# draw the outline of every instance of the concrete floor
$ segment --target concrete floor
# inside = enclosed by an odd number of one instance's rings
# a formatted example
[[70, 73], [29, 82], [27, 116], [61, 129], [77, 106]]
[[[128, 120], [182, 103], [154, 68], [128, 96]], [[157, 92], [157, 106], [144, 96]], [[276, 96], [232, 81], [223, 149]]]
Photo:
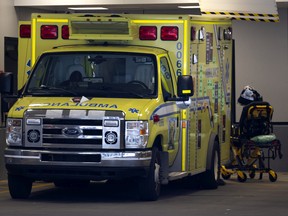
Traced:
[[[288, 205], [288, 172], [282, 172], [276, 169], [278, 175], [278, 179], [275, 183], [270, 182], [267, 174], [264, 175], [262, 180], [257, 179], [248, 179], [246, 183], [241, 183], [236, 180], [236, 176], [232, 176], [231, 179], [226, 181], [224, 186], [219, 186], [217, 190], [209, 190], [189, 189], [181, 182], [173, 182], [167, 186], [163, 187], [161, 196], [159, 200], [155, 202], [145, 202], [139, 201], [136, 186], [128, 183], [116, 184], [100, 183], [98, 182], [90, 184], [88, 188], [68, 188], [70, 189], [56, 188], [52, 183], [38, 182], [33, 185], [33, 190], [31, 196], [28, 200], [12, 200], [9, 195], [3, 158], [3, 153], [5, 145], [3, 143], [5, 139], [4, 129], [0, 130], [0, 138], [1, 142], [0, 155], [0, 183], [0, 215], [7, 216], [13, 215], [30, 216], [42, 216], [50, 215], [77, 216], [81, 215], [86, 216], [92, 215], [105, 216], [121, 215], [126, 216], [140, 216], [144, 215], [157, 216], [163, 215], [168, 216], [183, 215], [208, 216], [229, 215], [238, 216], [242, 215], [253, 216], [269, 216], [273, 215], [282, 216], [287, 215]], [[287, 169], [285, 157], [281, 161], [281, 165]]]
[[226, 185], [220, 187], [216, 190], [204, 190], [188, 189], [180, 182], [175, 182], [163, 188], [161, 197], [158, 201], [152, 202], [145, 202], [139, 201], [134, 185], [129, 184], [93, 183], [86, 188], [63, 189], [55, 188], [53, 184], [49, 183], [38, 183], [34, 184], [31, 196], [28, 200], [12, 200], [7, 189], [7, 180], [0, 180], [0, 214], [4, 216], [16, 215], [29, 216], [49, 216], [53, 215], [74, 216], [85, 215], [112, 216], [116, 215], [131, 216], [163, 215], [168, 216], [184, 215], [207, 216], [229, 215], [238, 216], [269, 216], [273, 215], [282, 216], [287, 215], [288, 205], [288, 173], [278, 173], [278, 179], [275, 183], [270, 182], [266, 174], [262, 180], [256, 179], [249, 179], [244, 183], [238, 182], [234, 176], [229, 180], [226, 181]]

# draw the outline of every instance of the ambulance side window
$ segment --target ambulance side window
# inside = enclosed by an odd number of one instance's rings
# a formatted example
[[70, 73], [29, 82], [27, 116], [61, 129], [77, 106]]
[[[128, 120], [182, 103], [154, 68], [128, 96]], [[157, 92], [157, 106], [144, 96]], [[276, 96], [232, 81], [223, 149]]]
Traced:
[[164, 98], [168, 98], [173, 96], [174, 94], [173, 88], [173, 84], [171, 74], [171, 72], [168, 61], [165, 57], [162, 57], [160, 60], [161, 66], [160, 64], [161, 70], [161, 82], [162, 90]]

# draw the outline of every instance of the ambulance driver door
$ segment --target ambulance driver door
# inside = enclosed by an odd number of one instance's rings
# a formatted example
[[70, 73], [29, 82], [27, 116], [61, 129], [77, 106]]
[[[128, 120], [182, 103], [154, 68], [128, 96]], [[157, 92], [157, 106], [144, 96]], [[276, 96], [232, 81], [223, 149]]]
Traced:
[[167, 137], [165, 132], [165, 144], [168, 143], [168, 148], [170, 160], [168, 161], [174, 161], [175, 158], [179, 149], [179, 138], [180, 112], [178, 107], [177, 106], [175, 101], [168, 100], [166, 99], [171, 98], [176, 95], [175, 94], [173, 87], [173, 81], [171, 76], [171, 72], [170, 68], [169, 63], [166, 57], [161, 57], [160, 60], [161, 66], [160, 64], [161, 74], [161, 82], [162, 92], [165, 104], [164, 103], [163, 115], [165, 119], [164, 120], [165, 127], [167, 131]]

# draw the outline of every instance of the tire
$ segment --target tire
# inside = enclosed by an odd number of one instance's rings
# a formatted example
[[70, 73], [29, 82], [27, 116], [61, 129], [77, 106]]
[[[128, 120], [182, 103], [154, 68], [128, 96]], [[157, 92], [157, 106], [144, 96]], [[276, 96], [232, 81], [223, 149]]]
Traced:
[[249, 172], [249, 177], [252, 179], [254, 179], [256, 175], [256, 172], [254, 170]]
[[222, 178], [225, 180], [229, 180], [231, 178], [231, 174], [221, 174]]
[[269, 173], [269, 180], [272, 182], [276, 182], [277, 180], [277, 173], [272, 170], [270, 170]]
[[240, 171], [238, 171], [237, 174], [237, 180], [242, 183], [245, 182], [246, 182], [247, 178], [247, 176], [244, 172]]
[[139, 183], [139, 190], [140, 198], [141, 200], [150, 201], [155, 201], [159, 198], [161, 189], [160, 176], [160, 166], [161, 168], [160, 159], [160, 153], [158, 149], [159, 148], [153, 147], [152, 152], [152, 158], [150, 166], [147, 177], [143, 178], [140, 179], [138, 185]]
[[220, 157], [219, 144], [215, 139], [212, 151], [212, 155], [211, 160], [210, 167], [207, 167], [207, 169], [202, 175], [202, 187], [205, 189], [217, 189], [218, 187], [218, 181], [220, 174], [220, 169], [219, 171], [220, 163]]
[[21, 176], [8, 174], [8, 184], [10, 195], [13, 199], [26, 199], [30, 196], [32, 188], [32, 180], [29, 179], [25, 177]]

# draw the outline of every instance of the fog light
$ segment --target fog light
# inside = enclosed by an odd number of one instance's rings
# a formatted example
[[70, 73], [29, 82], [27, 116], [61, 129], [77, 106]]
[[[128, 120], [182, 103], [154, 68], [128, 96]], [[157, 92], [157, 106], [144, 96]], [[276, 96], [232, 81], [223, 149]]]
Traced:
[[105, 135], [105, 142], [108, 144], [116, 144], [117, 142], [117, 133], [112, 131], [108, 131], [110, 132], [106, 132]]
[[37, 130], [29, 130], [27, 134], [27, 138], [29, 142], [36, 143], [40, 141], [40, 132]]

